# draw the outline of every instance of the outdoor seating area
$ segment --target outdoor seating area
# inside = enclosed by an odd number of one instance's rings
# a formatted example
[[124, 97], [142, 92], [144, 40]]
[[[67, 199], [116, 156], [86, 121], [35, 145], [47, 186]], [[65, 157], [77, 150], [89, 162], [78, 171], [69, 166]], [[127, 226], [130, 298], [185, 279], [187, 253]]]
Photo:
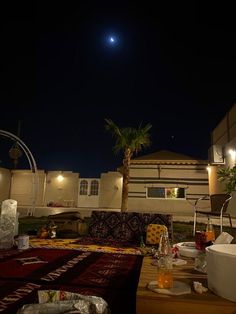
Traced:
[[236, 117], [235, 76], [236, 56], [233, 45], [236, 32], [233, 9], [228, 2], [205, 3], [202, 8], [196, 2], [134, 1], [112, 1], [34, 2], [30, 5], [23, 2], [4, 2], [2, 21], [2, 76], [0, 144], [0, 314], [236, 314]]
[[[112, 313], [125, 313], [129, 314], [136, 313], [136, 292], [143, 259], [143, 252], [140, 247], [140, 237], [146, 238], [145, 233], [148, 225], [153, 224], [164, 225], [173, 237], [172, 220], [172, 215], [141, 213], [131, 213], [96, 211], [92, 213], [86, 236], [81, 236], [76, 239], [68, 239], [50, 238], [50, 233], [44, 238], [39, 238], [39, 233], [30, 236], [28, 249], [20, 250], [15, 247], [9, 250], [0, 250], [0, 284], [8, 288], [1, 290], [0, 296], [1, 302], [0, 308], [3, 313], [14, 313], [25, 304], [37, 303], [38, 291], [52, 290], [72, 292], [84, 295], [100, 297], [106, 301]], [[78, 214], [72, 213], [52, 216], [48, 217], [48, 222], [54, 220], [54, 224], [63, 221], [62, 226], [68, 227], [69, 222], [84, 223]], [[9, 296], [17, 296], [9, 302]], [[28, 292], [22, 292], [25, 288]]]
[[[43, 229], [50, 228], [51, 224], [56, 227], [57, 236], [60, 238], [69, 238], [80, 237], [82, 242], [100, 243], [104, 242], [118, 243], [120, 246], [122, 243], [127, 246], [139, 246], [141, 237], [145, 240], [148, 225], [153, 224], [163, 225], [166, 226], [169, 232], [170, 239], [173, 239], [173, 224], [172, 215], [165, 214], [149, 213], [127, 212], [101, 211], [92, 211], [91, 216], [82, 218], [78, 211], [73, 211], [46, 216], [46, 217], [37, 218], [25, 217], [23, 225], [20, 222], [20, 233], [29, 233], [27, 232], [38, 234], [41, 225]], [[27, 220], [31, 221], [31, 229], [39, 229], [37, 230], [29, 230], [29, 223], [27, 227]], [[44, 238], [50, 238], [47, 234]]]
[[[173, 245], [179, 241], [195, 241], [192, 235], [193, 223], [173, 223], [173, 215], [150, 213], [99, 211], [93, 211], [89, 219], [81, 218], [79, 212], [73, 211], [30, 220], [38, 220], [37, 231], [33, 236], [29, 230], [33, 227], [28, 225], [29, 237], [29, 248], [25, 250], [20, 250], [15, 247], [8, 250], [0, 250], [0, 284], [2, 288], [0, 294], [0, 308], [3, 313], [17, 313], [25, 305], [43, 309], [48, 303], [43, 303], [39, 295], [45, 295], [44, 302], [51, 300], [56, 307], [56, 300], [65, 301], [64, 296], [79, 298], [85, 302], [86, 298], [97, 297], [99, 302], [105, 302], [104, 312], [92, 312], [90, 313], [139, 314], [146, 313], [150, 314], [160, 312], [182, 314], [186, 308], [192, 313], [197, 313], [198, 305], [202, 310], [209, 309], [211, 313], [221, 313], [223, 307], [225, 313], [233, 314], [236, 309], [236, 303], [221, 297], [209, 290], [205, 293], [199, 294], [193, 289], [193, 282], [198, 281], [207, 288], [207, 274], [195, 269], [194, 256], [179, 255], [176, 260], [184, 261], [184, 264], [173, 264], [173, 279], [182, 282], [188, 286], [190, 292], [179, 295], [168, 295], [156, 292], [147, 288], [148, 284], [156, 281], [157, 271], [155, 253], [159, 243], [161, 232], [168, 231], [169, 238]], [[68, 231], [67, 236], [60, 238], [59, 233], [53, 238], [48, 234], [43, 238], [39, 238], [39, 230], [46, 225], [57, 226], [60, 231]], [[72, 230], [76, 233], [78, 237], [70, 237]], [[205, 225], [198, 222], [198, 226], [204, 230]], [[236, 231], [233, 227], [233, 235], [236, 240]], [[21, 219], [18, 230], [22, 230]], [[216, 235], [221, 231], [218, 225]], [[90, 304], [94, 299], [89, 299]], [[230, 231], [230, 227], [224, 230]]]

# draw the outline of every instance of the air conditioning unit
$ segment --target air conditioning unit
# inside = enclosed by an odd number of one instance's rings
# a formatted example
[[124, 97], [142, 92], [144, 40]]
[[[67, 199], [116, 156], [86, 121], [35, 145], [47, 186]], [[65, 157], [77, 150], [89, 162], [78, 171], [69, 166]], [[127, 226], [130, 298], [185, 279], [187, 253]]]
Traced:
[[223, 149], [221, 145], [212, 145], [209, 150], [208, 152], [208, 156], [210, 163], [215, 164], [224, 164], [225, 162], [224, 160]]

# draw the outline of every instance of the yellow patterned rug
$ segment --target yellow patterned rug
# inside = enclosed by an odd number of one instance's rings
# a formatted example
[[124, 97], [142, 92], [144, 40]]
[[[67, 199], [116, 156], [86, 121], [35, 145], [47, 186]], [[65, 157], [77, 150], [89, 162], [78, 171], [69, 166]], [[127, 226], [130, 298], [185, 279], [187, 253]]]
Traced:
[[100, 245], [90, 244], [88, 245], [78, 244], [77, 239], [48, 239], [30, 238], [30, 247], [35, 248], [48, 248], [69, 249], [74, 249], [84, 251], [91, 251], [109, 253], [130, 254], [137, 255], [141, 255], [142, 253], [140, 249], [138, 248], [126, 247], [128, 248], [106, 246]]

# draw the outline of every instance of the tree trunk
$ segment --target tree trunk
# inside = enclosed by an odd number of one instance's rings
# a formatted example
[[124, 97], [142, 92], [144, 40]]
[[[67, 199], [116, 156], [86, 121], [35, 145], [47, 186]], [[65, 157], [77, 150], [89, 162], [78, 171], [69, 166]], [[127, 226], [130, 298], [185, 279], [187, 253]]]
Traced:
[[128, 208], [128, 200], [129, 184], [129, 180], [130, 164], [131, 154], [132, 156], [131, 150], [128, 148], [126, 148], [124, 153], [123, 166], [123, 178], [122, 195], [121, 212], [126, 212]]

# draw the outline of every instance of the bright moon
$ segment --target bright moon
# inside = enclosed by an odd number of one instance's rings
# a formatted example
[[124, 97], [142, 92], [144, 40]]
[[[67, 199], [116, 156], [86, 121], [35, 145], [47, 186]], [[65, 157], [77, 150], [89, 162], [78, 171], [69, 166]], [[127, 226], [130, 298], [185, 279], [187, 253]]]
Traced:
[[117, 43], [117, 39], [116, 36], [109, 36], [108, 39], [107, 38], [109, 44], [112, 45], [116, 44]]

